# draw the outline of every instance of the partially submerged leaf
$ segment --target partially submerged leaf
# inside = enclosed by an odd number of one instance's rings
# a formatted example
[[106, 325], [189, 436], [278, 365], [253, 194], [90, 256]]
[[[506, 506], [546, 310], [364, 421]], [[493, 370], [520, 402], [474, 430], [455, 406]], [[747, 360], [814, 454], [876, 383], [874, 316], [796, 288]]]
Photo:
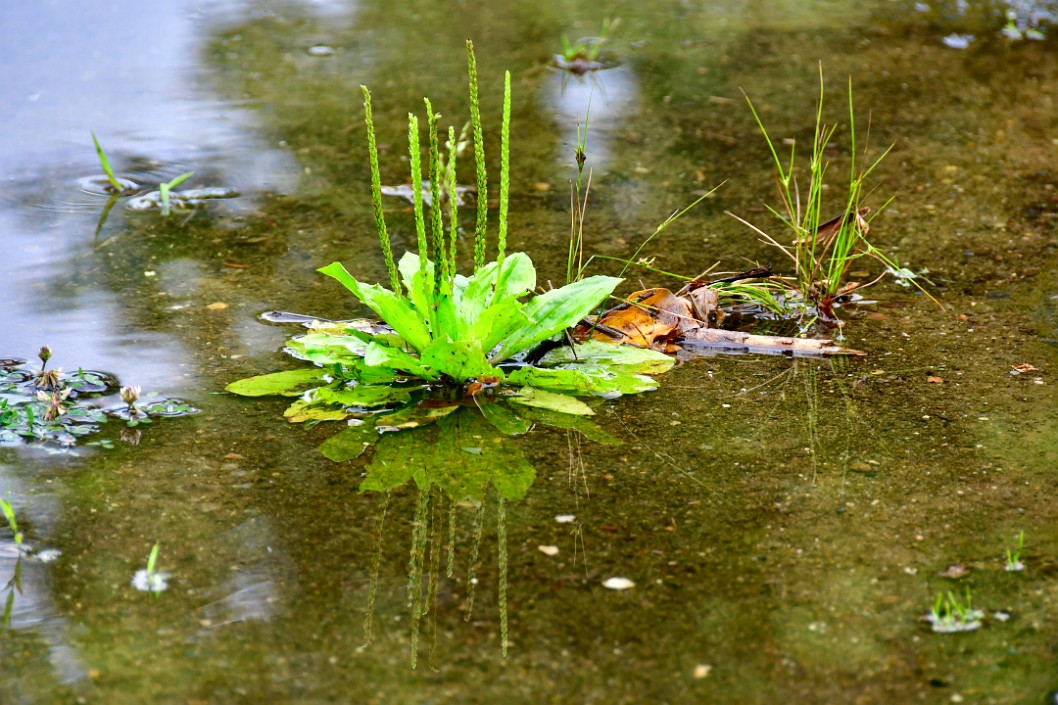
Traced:
[[398, 334], [413, 347], [418, 350], [424, 349], [432, 337], [416, 306], [398, 292], [393, 292], [379, 285], [364, 284], [352, 277], [341, 263], [335, 262], [317, 270], [340, 282], [356, 296], [362, 303], [370, 308]]
[[603, 430], [583, 416], [577, 416], [566, 413], [561, 413], [545, 408], [527, 406], [519, 411], [520, 415], [544, 425], [562, 429], [568, 429], [576, 431], [584, 435], [589, 440], [606, 445], [622, 445], [623, 441]]
[[595, 413], [588, 405], [576, 397], [531, 387], [523, 387], [514, 394], [506, 397], [509, 402], [522, 405], [541, 408], [566, 414], [589, 416]]
[[243, 396], [263, 396], [272, 395], [295, 396], [312, 387], [328, 382], [330, 379], [326, 370], [315, 368], [291, 370], [256, 376], [239, 380], [228, 385], [225, 389], [230, 392]]
[[592, 368], [611, 370], [617, 368], [624, 372], [636, 374], [659, 374], [667, 371], [676, 363], [673, 358], [659, 351], [627, 345], [616, 345], [596, 340], [588, 340], [572, 348], [563, 346], [550, 351], [541, 358], [539, 365], [543, 367]]
[[461, 408], [457, 405], [435, 406], [418, 405], [406, 407], [380, 418], [376, 423], [376, 428], [381, 432], [391, 432], [415, 428], [431, 424]]
[[571, 367], [566, 369], [552, 368], [522, 367], [510, 373], [507, 378], [509, 383], [540, 389], [546, 389], [577, 394], [588, 394], [612, 398], [626, 394], [633, 394], [656, 389], [658, 385], [654, 379], [644, 376], [611, 371], [604, 367], [587, 367], [580, 369]]

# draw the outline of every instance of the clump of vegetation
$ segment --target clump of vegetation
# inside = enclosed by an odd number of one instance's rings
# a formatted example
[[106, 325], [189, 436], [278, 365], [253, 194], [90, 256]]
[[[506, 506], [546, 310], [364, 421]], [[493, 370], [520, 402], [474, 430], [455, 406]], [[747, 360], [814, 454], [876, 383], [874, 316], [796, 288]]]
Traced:
[[[36, 370], [27, 367], [23, 359], [0, 359], [0, 446], [37, 442], [49, 449], [68, 449], [76, 445], [79, 439], [99, 431], [109, 417], [123, 418], [130, 426], [150, 422], [152, 418], [181, 416], [197, 412], [194, 407], [175, 399], [155, 398], [135, 406], [131, 402], [102, 408], [97, 402], [117, 390], [117, 382], [108, 374], [80, 369], [73, 373], [64, 373], [61, 368], [47, 368], [52, 352], [49, 346], [44, 346], [37, 352], [42, 365]], [[121, 392], [124, 400], [127, 390], [135, 389], [138, 399], [139, 388], [127, 387]], [[109, 446], [108, 440], [93, 442], [98, 445]]]
[[925, 621], [929, 622], [933, 631], [939, 633], [950, 633], [972, 631], [981, 627], [985, 616], [985, 612], [972, 608], [972, 595], [968, 586], [965, 591], [965, 604], [961, 603], [958, 598], [950, 590], [947, 595], [939, 594], [929, 614], [924, 617]]
[[1019, 572], [1025, 570], [1025, 566], [1020, 557], [1024, 547], [1024, 530], [1019, 532], [1017, 539], [1017, 547], [1013, 552], [1008, 549], [1006, 552], [1007, 561], [1004, 569], [1009, 572]]
[[603, 22], [598, 36], [592, 37], [583, 37], [571, 42], [565, 34], [562, 38], [562, 52], [553, 56], [556, 67], [579, 76], [614, 65], [614, 61], [608, 61], [602, 54], [602, 50], [621, 23], [620, 18], [611, 19], [607, 18]]
[[[827, 219], [830, 203], [824, 203], [825, 180], [829, 163], [824, 154], [837, 128], [823, 122], [824, 84], [820, 69], [820, 88], [812, 147], [808, 167], [808, 190], [802, 195], [796, 176], [796, 144], [791, 144], [789, 160], [785, 163], [748, 95], [746, 100], [772, 154], [782, 206], [769, 210], [782, 221], [789, 233], [789, 238], [771, 234], [735, 215], [794, 264], [792, 276], [772, 278], [769, 285], [782, 287], [779, 295], [773, 289], [756, 298], [755, 302], [778, 314], [801, 319], [806, 329], [817, 322], [829, 325], [841, 325], [835, 310], [851, 298], [854, 292], [879, 280], [888, 273], [918, 286], [914, 274], [902, 268], [867, 239], [871, 222], [888, 202], [875, 212], [863, 205], [865, 179], [874, 171], [891, 149], [887, 148], [864, 169], [856, 160], [857, 143], [851, 81], [848, 90], [849, 131], [851, 144], [848, 183], [843, 193], [838, 216]], [[852, 264], [863, 257], [871, 258], [885, 268], [872, 282], [848, 282], [847, 277]], [[747, 284], [743, 283], [741, 293], [746, 294]], [[754, 294], [761, 288], [751, 284]]]
[[[502, 400], [517, 405], [583, 415], [594, 413], [586, 404], [567, 394], [612, 397], [655, 389], [656, 381], [644, 375], [666, 371], [674, 362], [654, 351], [592, 343], [567, 348], [553, 342], [609, 296], [621, 279], [592, 275], [534, 296], [537, 275], [528, 254], [506, 252], [509, 181], [510, 75], [506, 74], [501, 139], [500, 197], [496, 260], [486, 263], [487, 227], [485, 162], [473, 48], [467, 42], [470, 100], [478, 194], [473, 271], [468, 277], [457, 273], [458, 200], [453, 192], [455, 180], [442, 173], [437, 116], [426, 99], [431, 203], [446, 205], [424, 212], [418, 117], [408, 115], [409, 152], [418, 253], [407, 252], [395, 262], [384, 218], [370, 94], [363, 86], [372, 181], [372, 200], [376, 228], [389, 276], [389, 287], [358, 281], [337, 261], [318, 270], [337, 280], [383, 321], [315, 322], [310, 333], [288, 341], [287, 352], [320, 366], [248, 378], [228, 385], [228, 391], [249, 396], [277, 394], [299, 397], [285, 413], [290, 421], [353, 420], [358, 422], [321, 448], [333, 460], [355, 457], [382, 432], [418, 427], [438, 420], [462, 405], [477, 405], [498, 428], [527, 428], [527, 423], [487, 402]], [[454, 174], [458, 143], [453, 127], [448, 130], [447, 173]], [[449, 189], [447, 200], [442, 198], [441, 187]]]

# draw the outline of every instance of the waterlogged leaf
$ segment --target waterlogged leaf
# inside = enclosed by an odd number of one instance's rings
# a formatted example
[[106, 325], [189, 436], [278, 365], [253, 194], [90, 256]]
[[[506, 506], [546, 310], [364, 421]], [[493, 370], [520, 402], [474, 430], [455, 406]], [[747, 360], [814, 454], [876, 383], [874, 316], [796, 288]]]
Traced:
[[486, 358], [479, 341], [466, 342], [462, 341], [455, 342], [439, 339], [432, 342], [422, 353], [422, 364], [436, 373], [443, 374], [460, 381], [483, 376], [489, 376], [503, 378], [503, 372], [490, 364]]
[[379, 440], [380, 434], [373, 423], [367, 422], [359, 425], [350, 426], [326, 440], [319, 448], [320, 452], [329, 459], [335, 462], [341, 462], [359, 457], [368, 447]]
[[353, 414], [342, 407], [336, 408], [328, 403], [321, 403], [300, 399], [290, 405], [284, 413], [284, 417], [291, 423], [298, 423], [310, 421], [344, 420]]
[[425, 365], [416, 358], [402, 350], [374, 343], [368, 345], [363, 361], [368, 367], [380, 367], [403, 372], [425, 379], [437, 379], [437, 373]]
[[527, 433], [533, 427], [531, 422], [515, 414], [510, 410], [495, 403], [486, 403], [478, 405], [482, 416], [487, 421], [497, 430], [507, 436], [520, 435]]
[[381, 432], [393, 432], [417, 428], [431, 424], [451, 414], [460, 407], [456, 405], [436, 407], [418, 405], [406, 407], [376, 420], [376, 428]]
[[590, 340], [575, 346], [572, 350], [566, 345], [546, 353], [540, 361], [539, 367], [555, 367], [559, 366], [569, 369], [591, 369], [619, 371], [634, 374], [658, 374], [666, 372], [675, 364], [675, 360], [670, 356], [655, 350], [625, 345], [615, 345], [594, 340]]
[[656, 389], [658, 385], [654, 379], [644, 376], [612, 371], [605, 368], [570, 369], [522, 367], [508, 374], [507, 381], [511, 384], [578, 394], [589, 394], [611, 398], [627, 394], [633, 394]]
[[526, 406], [541, 408], [561, 413], [582, 416], [589, 416], [595, 413], [587, 404], [573, 396], [561, 394], [527, 386], [520, 389], [516, 394], [506, 397], [509, 402]]
[[295, 396], [314, 386], [328, 382], [328, 371], [321, 369], [297, 369], [292, 370], [256, 376], [236, 381], [226, 386], [227, 391], [243, 396], [263, 396], [272, 395]]
[[335, 262], [317, 270], [341, 282], [349, 290], [364, 304], [370, 308], [387, 324], [410, 345], [418, 350], [424, 349], [431, 339], [429, 331], [420, 313], [414, 304], [400, 295], [381, 286], [361, 283], [351, 276], [340, 262]]
[[368, 343], [355, 336], [334, 335], [326, 333], [313, 333], [295, 337], [287, 341], [286, 351], [294, 357], [324, 365], [335, 364], [355, 364], [365, 354]]
[[568, 327], [573, 326], [585, 316], [623, 280], [606, 276], [592, 276], [570, 284], [559, 289], [554, 289], [532, 299], [521, 309], [531, 323], [516, 331], [503, 341], [494, 359], [503, 360], [518, 352], [529, 349]]
[[374, 385], [360, 384], [353, 387], [338, 389], [328, 387], [318, 388], [311, 393], [311, 399], [317, 402], [362, 409], [369, 409], [390, 406], [397, 406], [409, 403], [411, 399], [411, 389], [389, 385]]
[[520, 411], [520, 415], [541, 424], [557, 428], [574, 430], [582, 434], [589, 440], [606, 445], [622, 445], [623, 441], [619, 438], [612, 435], [603, 430], [589, 420], [581, 416], [575, 416], [565, 413], [561, 413], [545, 408], [528, 407]]

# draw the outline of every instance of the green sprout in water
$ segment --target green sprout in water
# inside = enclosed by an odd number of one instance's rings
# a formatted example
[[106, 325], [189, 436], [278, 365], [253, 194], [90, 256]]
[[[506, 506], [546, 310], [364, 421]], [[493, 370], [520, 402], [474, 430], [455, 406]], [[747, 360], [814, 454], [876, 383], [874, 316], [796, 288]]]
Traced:
[[1009, 572], [1019, 572], [1025, 569], [1024, 563], [1020, 560], [1022, 551], [1024, 547], [1024, 530], [1019, 531], [1017, 539], [1017, 548], [1013, 553], [1008, 549], [1006, 552], [1007, 560], [1005, 570]]
[[106, 177], [107, 185], [105, 189], [115, 196], [124, 195], [136, 189], [136, 184], [130, 181], [121, 179], [117, 177], [94, 131], [90, 131], [99, 161]]
[[7, 500], [0, 498], [0, 510], [3, 514], [13, 535], [13, 539], [17, 547], [21, 547], [23, 542], [23, 535], [19, 529], [13, 507]]
[[168, 216], [170, 213], [170, 191], [195, 174], [191, 171], [180, 175], [168, 182], [160, 183], [158, 188], [160, 201], [161, 216]]
[[132, 584], [136, 589], [156, 595], [167, 589], [169, 574], [157, 570], [157, 562], [160, 546], [156, 542], [152, 547], [148, 559], [146, 568], [138, 570], [134, 576]]
[[976, 630], [982, 626], [982, 621], [985, 615], [983, 611], [973, 608], [970, 588], [967, 586], [965, 593], [965, 604], [960, 603], [959, 599], [950, 591], [945, 595], [939, 593], [930, 613], [924, 619], [931, 624], [932, 631], [939, 633], [952, 633]]

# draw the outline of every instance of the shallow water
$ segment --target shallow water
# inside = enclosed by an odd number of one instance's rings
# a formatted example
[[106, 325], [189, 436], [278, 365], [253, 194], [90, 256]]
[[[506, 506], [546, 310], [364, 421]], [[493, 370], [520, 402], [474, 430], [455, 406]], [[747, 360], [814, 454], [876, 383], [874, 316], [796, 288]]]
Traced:
[[[63, 551], [55, 562], [23, 560], [9, 625], [0, 642], [0, 703], [437, 702], [1041, 702], [1058, 684], [1054, 663], [1058, 585], [1054, 366], [1058, 336], [1058, 274], [1055, 266], [1058, 55], [1053, 41], [1009, 43], [985, 13], [890, 2], [820, 2], [612, 4], [604, 14], [624, 20], [611, 46], [620, 66], [576, 79], [548, 68], [561, 39], [596, 33], [604, 15], [561, 3], [461, 5], [458, 23], [438, 3], [204, 3], [151, 9], [117, 1], [102, 12], [66, 2], [0, 9], [4, 95], [0, 231], [7, 254], [0, 279], [0, 356], [32, 357], [47, 342], [57, 366], [108, 370], [126, 382], [193, 402], [203, 413], [143, 428], [138, 446], [122, 443], [115, 423], [104, 432], [116, 448], [55, 455], [29, 449], [0, 448], [0, 495], [12, 500], [29, 545]], [[520, 501], [499, 502], [498, 479], [480, 510], [406, 485], [389, 493], [357, 492], [367, 461], [331, 464], [315, 449], [334, 429], [285, 424], [282, 400], [239, 400], [221, 391], [233, 379], [294, 365], [279, 351], [292, 328], [261, 323], [259, 313], [276, 308], [338, 318], [365, 313], [314, 269], [338, 258], [364, 279], [386, 278], [373, 233], [358, 85], [371, 86], [386, 182], [402, 183], [405, 115], [426, 96], [459, 126], [466, 111], [463, 42], [476, 41], [490, 163], [497, 152], [502, 70], [511, 69], [513, 89], [511, 246], [531, 254], [545, 280], [563, 277], [577, 126], [591, 101], [587, 154], [593, 174], [586, 235], [590, 252], [627, 258], [667, 215], [724, 179], [725, 186], [643, 250], [664, 269], [693, 275], [721, 258], [728, 268], [781, 260], [724, 210], [767, 224], [762, 204], [776, 202], [768, 152], [738, 89], [749, 93], [772, 134], [810, 142], [820, 61], [827, 78], [829, 116], [843, 122], [845, 77], [852, 76], [861, 138], [894, 149], [877, 171], [871, 206], [896, 198], [872, 226], [873, 240], [915, 271], [928, 267], [941, 307], [886, 280], [870, 291], [877, 304], [848, 313], [847, 343], [869, 356], [834, 362], [725, 355], [688, 361], [664, 376], [659, 392], [599, 404], [596, 424], [625, 443], [612, 447], [544, 426], [508, 444], [536, 476]], [[170, 219], [115, 208], [99, 223], [106, 199], [81, 191], [77, 179], [99, 172], [88, 130], [95, 130], [119, 172], [149, 187], [194, 169], [187, 187], [232, 186], [243, 194]], [[414, 671], [408, 573], [416, 525], [445, 547], [453, 517], [455, 573], [446, 577], [447, 552], [424, 553], [420, 583], [435, 600], [420, 626]], [[921, 621], [939, 593], [966, 588], [989, 617], [978, 632], [938, 636]], [[130, 584], [156, 541], [170, 589], [150, 597]], [[386, 205], [396, 250], [415, 239], [407, 205], [396, 199]], [[0, 583], [16, 570], [15, 548], [8, 531], [0, 532]], [[1002, 569], [1023, 529], [1025, 572]], [[847, 133], [838, 131], [832, 170], [847, 168]], [[965, 51], [941, 42], [954, 31], [976, 35]], [[970, 569], [957, 581], [936, 575], [954, 563]], [[602, 587], [613, 576], [633, 581], [628, 591]], [[500, 654], [504, 601], [510, 652]], [[1012, 375], [1021, 362], [1039, 371]]]

